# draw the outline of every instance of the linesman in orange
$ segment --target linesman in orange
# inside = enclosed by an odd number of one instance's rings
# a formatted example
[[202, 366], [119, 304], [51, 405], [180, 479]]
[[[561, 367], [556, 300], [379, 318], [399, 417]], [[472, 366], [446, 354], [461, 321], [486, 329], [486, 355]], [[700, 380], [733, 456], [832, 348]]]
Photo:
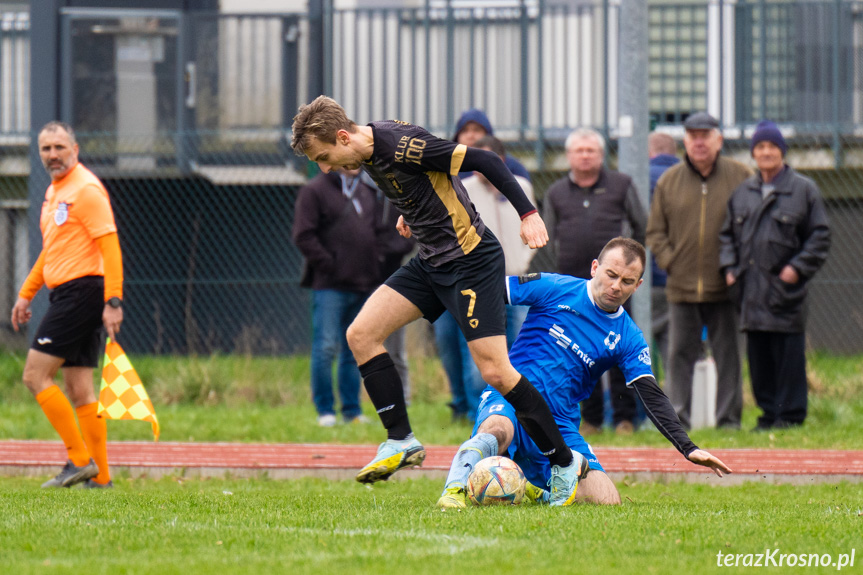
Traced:
[[[16, 331], [32, 317], [30, 302], [43, 285], [48, 286], [50, 305], [30, 347], [22, 379], [65, 444], [69, 459], [59, 474], [41, 487], [68, 487], [82, 482], [86, 488], [112, 487], [107, 457], [107, 428], [105, 419], [98, 418], [93, 376], [102, 348], [102, 326], [113, 340], [123, 320], [122, 299], [123, 276], [121, 251], [114, 219], [107, 191], [95, 175], [77, 161], [79, 150], [72, 127], [62, 122], [49, 122], [39, 133], [38, 144], [41, 160], [52, 180], [43, 203], [40, 222], [43, 240], [42, 251], [24, 283], [11, 313], [11, 323]], [[66, 396], [54, 382], [54, 377], [62, 367]]]

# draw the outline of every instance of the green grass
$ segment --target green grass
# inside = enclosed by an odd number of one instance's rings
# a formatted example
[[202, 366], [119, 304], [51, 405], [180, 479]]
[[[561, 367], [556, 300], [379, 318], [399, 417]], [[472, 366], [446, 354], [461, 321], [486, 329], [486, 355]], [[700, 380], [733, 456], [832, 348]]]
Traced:
[[[426, 479], [395, 481], [368, 488], [355, 483], [305, 479], [283, 482], [260, 480], [119, 480], [115, 491], [94, 493], [78, 489], [42, 491], [38, 479], [0, 479], [0, 558], [6, 573], [134, 573], [138, 574], [253, 573], [409, 573], [413, 575], [449, 573], [704, 573], [745, 571], [717, 566], [717, 553], [758, 553], [777, 548], [783, 553], [832, 553], [833, 560], [859, 546], [863, 486], [856, 484], [792, 486], [753, 484], [722, 488], [689, 484], [619, 484], [624, 505], [612, 509], [589, 506], [554, 508], [527, 505], [503, 508], [474, 508], [445, 514], [434, 507], [440, 484]], [[856, 550], [855, 566], [846, 571], [859, 572], [863, 548]], [[814, 573], [837, 570], [832, 567], [805, 570]], [[777, 567], [767, 572], [789, 572]]]
[[[317, 427], [309, 390], [309, 364], [307, 356], [265, 357], [215, 355], [200, 357], [141, 356], [131, 357], [155, 404], [162, 428], [163, 441], [325, 442], [354, 443], [379, 443], [383, 435], [380, 425], [351, 425], [325, 429]], [[858, 428], [863, 414], [863, 358], [811, 354], [810, 359], [810, 415], [804, 428], [766, 433], [750, 433], [758, 414], [746, 385], [743, 431], [705, 429], [693, 432], [693, 441], [707, 449], [749, 447], [863, 449], [863, 435]], [[470, 426], [450, 423], [449, 396], [446, 378], [437, 358], [419, 357], [412, 360], [413, 398], [409, 412], [414, 429], [425, 444], [459, 444], [469, 435]], [[32, 397], [20, 382], [24, 356], [7, 352], [0, 355], [0, 439], [56, 439], [56, 435]], [[609, 432], [591, 438], [591, 443], [600, 446], [671, 446], [654, 430], [643, 430], [630, 437], [618, 437]], [[149, 424], [136, 422], [108, 421], [111, 440], [146, 440], [151, 438]], [[367, 415], [376, 420], [370, 401], [364, 397], [363, 406]]]
[[[132, 479], [120, 472], [114, 491], [40, 490], [41, 478], [0, 478], [0, 563], [8, 573], [292, 573], [526, 573], [685, 573], [742, 572], [752, 568], [717, 567], [717, 553], [754, 554], [778, 548], [781, 553], [832, 554], [834, 561], [858, 545], [863, 518], [863, 484], [713, 486], [681, 483], [618, 483], [624, 504], [616, 509], [585, 506], [561, 509], [524, 505], [516, 508], [472, 508], [460, 513], [442, 513], [434, 507], [442, 482], [425, 479], [397, 480], [367, 488], [354, 482], [301, 479], [288, 481], [240, 480]], [[182, 357], [132, 357], [155, 402], [166, 441], [236, 441], [378, 443], [383, 434], [378, 424], [318, 428], [308, 392], [308, 358], [255, 358], [242, 356]], [[706, 448], [759, 447], [863, 449], [859, 423], [863, 414], [863, 376], [860, 359], [814, 355], [810, 358], [811, 414], [805, 428], [772, 433], [699, 430], [692, 438]], [[437, 360], [420, 357], [411, 363], [415, 395], [409, 411], [416, 432], [426, 444], [458, 444], [469, 435], [469, 427], [450, 423], [446, 380]], [[24, 357], [7, 353], [0, 356], [0, 439], [52, 439], [57, 436], [20, 380]], [[596, 445], [672, 447], [655, 431], [641, 431], [624, 439], [607, 432], [591, 441]], [[148, 423], [108, 421], [111, 440], [151, 439]], [[743, 429], [753, 426], [757, 412], [747, 394]], [[806, 568], [806, 572], [835, 572], [836, 567]], [[859, 572], [863, 557], [856, 557], [855, 567], [843, 571]], [[787, 573], [791, 568], [774, 567], [767, 572]], [[363, 408], [373, 416], [367, 397]]]

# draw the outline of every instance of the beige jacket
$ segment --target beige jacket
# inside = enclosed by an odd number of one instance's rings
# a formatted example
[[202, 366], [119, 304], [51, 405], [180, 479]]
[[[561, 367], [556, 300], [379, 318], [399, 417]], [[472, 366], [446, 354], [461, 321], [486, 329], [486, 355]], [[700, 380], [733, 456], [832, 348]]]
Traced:
[[678, 303], [718, 302], [729, 300], [726, 284], [719, 267], [719, 232], [725, 218], [728, 201], [734, 191], [752, 172], [747, 166], [720, 154], [710, 175], [704, 179], [688, 160], [669, 168], [658, 181], [654, 191], [646, 234], [646, 241], [659, 266], [668, 272], [666, 294], [669, 302]]

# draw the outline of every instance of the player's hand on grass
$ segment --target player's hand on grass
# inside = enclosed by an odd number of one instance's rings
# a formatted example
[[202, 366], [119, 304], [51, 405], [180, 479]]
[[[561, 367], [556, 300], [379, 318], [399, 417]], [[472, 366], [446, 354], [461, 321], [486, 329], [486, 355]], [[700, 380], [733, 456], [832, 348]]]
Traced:
[[688, 459], [692, 462], [696, 464], [711, 468], [717, 476], [722, 477], [724, 472], [729, 474], [733, 472], [726, 464], [719, 459], [708, 452], [700, 449], [697, 449], [688, 455]]
[[405, 238], [410, 238], [412, 235], [410, 228], [405, 222], [403, 216], [400, 215], [397, 222], [396, 227], [397, 230], [400, 235]]
[[30, 308], [30, 300], [19, 297], [13, 307], [11, 314], [11, 323], [16, 333], [19, 329], [19, 326], [27, 323], [32, 317], [32, 312]]
[[523, 243], [534, 249], [540, 248], [544, 246], [548, 243], [549, 236], [545, 225], [539, 213], [536, 212], [524, 218], [521, 223], [520, 235]]

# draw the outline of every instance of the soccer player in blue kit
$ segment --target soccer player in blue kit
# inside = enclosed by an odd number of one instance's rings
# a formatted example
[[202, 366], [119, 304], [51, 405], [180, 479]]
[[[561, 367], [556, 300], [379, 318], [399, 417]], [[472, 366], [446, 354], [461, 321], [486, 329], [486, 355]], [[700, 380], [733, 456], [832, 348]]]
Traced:
[[[732, 471], [722, 461], [696, 446], [687, 435], [667, 398], [658, 386], [651, 369], [650, 351], [641, 331], [621, 306], [642, 283], [646, 255], [643, 246], [633, 239], [618, 237], [608, 242], [592, 265], [591, 281], [558, 274], [534, 274], [506, 278], [507, 304], [530, 306], [527, 318], [510, 352], [513, 366], [531, 380], [547, 402], [570, 449], [585, 456], [588, 466], [577, 486], [576, 502], [620, 504], [619, 493], [579, 431], [580, 417], [579, 402], [588, 397], [602, 374], [617, 364], [644, 404], [647, 415], [663, 435], [691, 462], [711, 468], [719, 476]], [[527, 495], [533, 501], [548, 501], [548, 492], [536, 486], [549, 485], [554, 491], [556, 477], [550, 473], [548, 463], [520, 425], [510, 404], [492, 387], [483, 392], [473, 436], [461, 446], [454, 459], [438, 506], [444, 509], [466, 507], [465, 485], [473, 466], [483, 458], [495, 455], [508, 456], [521, 466], [529, 483]]]
[[387, 432], [388, 440], [381, 444], [375, 457], [355, 476], [358, 482], [369, 483], [385, 480], [400, 469], [421, 464], [426, 452], [410, 427], [400, 377], [382, 343], [391, 333], [422, 316], [432, 323], [446, 310], [450, 311], [464, 334], [483, 379], [507, 399], [514, 417], [542, 451], [555, 480], [549, 500], [552, 505], [571, 505], [577, 484], [587, 465], [582, 455], [569, 449], [545, 400], [529, 380], [512, 366], [507, 354], [504, 297], [504, 255], [498, 240], [480, 219], [458, 177], [458, 172], [479, 171], [504, 195], [521, 217], [520, 238], [533, 249], [545, 245], [549, 238], [541, 217], [497, 154], [437, 138], [423, 128], [400, 121], [381, 121], [358, 126], [333, 99], [323, 96], [300, 108], [292, 123], [292, 147], [295, 152], [317, 163], [322, 171], [363, 168], [402, 215], [396, 228], [405, 236], [415, 235], [420, 251], [370, 296], [346, 333], [369, 396]]

